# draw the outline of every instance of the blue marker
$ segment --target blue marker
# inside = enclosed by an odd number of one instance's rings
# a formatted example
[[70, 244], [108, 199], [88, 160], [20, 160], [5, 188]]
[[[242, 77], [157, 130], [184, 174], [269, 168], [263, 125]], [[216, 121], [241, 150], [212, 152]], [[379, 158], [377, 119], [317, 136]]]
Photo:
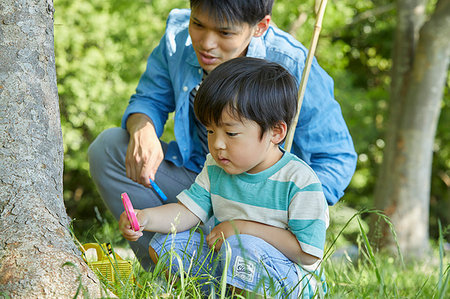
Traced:
[[168, 200], [167, 199], [167, 197], [158, 186], [153, 180], [149, 179], [150, 183], [152, 187], [163, 200], [164, 201]]

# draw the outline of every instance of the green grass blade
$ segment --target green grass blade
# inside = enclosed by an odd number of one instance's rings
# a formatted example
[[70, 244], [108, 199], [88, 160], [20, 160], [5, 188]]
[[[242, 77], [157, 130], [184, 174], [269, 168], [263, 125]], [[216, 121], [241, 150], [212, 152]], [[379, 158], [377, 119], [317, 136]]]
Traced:
[[222, 299], [224, 299], [226, 294], [227, 286], [227, 275], [228, 271], [231, 261], [231, 248], [229, 244], [225, 239], [223, 245], [225, 245], [226, 250], [225, 251], [225, 263], [224, 268], [222, 274], [220, 285], [221, 286], [220, 297]]
[[442, 289], [439, 289], [438, 292], [438, 298], [440, 299], [444, 299], [447, 291], [448, 285], [449, 287], [450, 270], [450, 265], [449, 265], [446, 270], [446, 278], [443, 285]]
[[374, 267], [377, 279], [380, 285], [380, 293], [385, 295], [386, 296], [387, 296], [385, 288], [385, 286], [383, 278], [379, 270], [373, 251], [368, 239], [367, 235], [363, 227], [359, 218], [358, 216], [357, 220], [360, 228], [360, 231], [363, 237], [364, 243], [366, 247], [371, 263]]
[[337, 242], [338, 238], [342, 235], [345, 230], [355, 217], [357, 217], [360, 215], [370, 211], [367, 209], [362, 209], [353, 215], [345, 224], [338, 234], [334, 239], [326, 251], [324, 255], [323, 260], [325, 260], [329, 258], [332, 252], [331, 251], [331, 250], [336, 242]]
[[180, 298], [185, 298], [186, 292], [185, 278], [184, 267], [181, 257], [175, 252], [173, 252], [173, 254], [177, 260], [178, 261], [179, 269], [179, 274], [181, 286], [181, 294]]
[[439, 267], [438, 290], [441, 290], [442, 286], [443, 270], [443, 260], [444, 252], [443, 239], [442, 228], [441, 223], [439, 218], [438, 220], [439, 238], [439, 258], [440, 262]]

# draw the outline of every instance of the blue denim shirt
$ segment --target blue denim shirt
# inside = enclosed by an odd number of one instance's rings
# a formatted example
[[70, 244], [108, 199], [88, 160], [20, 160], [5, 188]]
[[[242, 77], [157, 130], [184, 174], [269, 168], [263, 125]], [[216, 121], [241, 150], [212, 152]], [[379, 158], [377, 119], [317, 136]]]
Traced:
[[[122, 127], [126, 128], [127, 117], [134, 113], [143, 113], [152, 119], [157, 135], [161, 137], [169, 113], [174, 112], [174, 132], [176, 140], [169, 143], [165, 158], [178, 166], [182, 166], [199, 173], [206, 159], [195, 131], [194, 120], [190, 118], [189, 107], [189, 92], [202, 80], [202, 70], [196, 57], [188, 31], [190, 9], [175, 9], [169, 15], [165, 33], [159, 44], [149, 56], [146, 70], [140, 79], [136, 92], [131, 98], [122, 120]], [[355, 170], [356, 156], [352, 140], [342, 115], [339, 104], [333, 98], [333, 81], [314, 59], [311, 69], [292, 148], [292, 152], [309, 164], [317, 174], [322, 183], [325, 195], [329, 204], [333, 205], [341, 198]], [[300, 81], [308, 50], [290, 35], [272, 26], [271, 25], [263, 36], [252, 39], [248, 47], [247, 56], [265, 59], [279, 64], [287, 69]]]

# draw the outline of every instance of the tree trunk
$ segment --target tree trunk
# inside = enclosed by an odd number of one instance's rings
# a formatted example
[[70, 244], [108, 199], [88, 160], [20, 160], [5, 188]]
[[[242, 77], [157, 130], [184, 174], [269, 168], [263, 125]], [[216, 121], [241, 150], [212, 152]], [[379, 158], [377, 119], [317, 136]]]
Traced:
[[[444, 85], [447, 75], [450, 53], [450, 1], [438, 1], [434, 12], [426, 23], [422, 26], [424, 17], [425, 7], [424, 1], [398, 0], [398, 24], [394, 48], [391, 90], [390, 116], [387, 131], [384, 158], [375, 193], [375, 205], [390, 217], [397, 233], [399, 246], [406, 256], [420, 257], [429, 251], [428, 229], [429, 221], [429, 205], [433, 144], [440, 112]], [[379, 245], [391, 248], [395, 245], [387, 226], [382, 226], [382, 239]]]
[[[100, 289], [97, 278], [88, 268], [81, 258], [69, 231], [69, 219], [65, 210], [62, 191], [63, 151], [56, 79], [53, 37], [53, 4], [51, 0], [24, 0], [20, 1], [2, 0], [0, 6], [0, 201], [0, 297], [47, 298], [73, 298], [77, 291], [88, 292], [93, 296], [98, 296]], [[73, 266], [62, 266], [67, 263]], [[82, 289], [78, 289], [81, 283]]]

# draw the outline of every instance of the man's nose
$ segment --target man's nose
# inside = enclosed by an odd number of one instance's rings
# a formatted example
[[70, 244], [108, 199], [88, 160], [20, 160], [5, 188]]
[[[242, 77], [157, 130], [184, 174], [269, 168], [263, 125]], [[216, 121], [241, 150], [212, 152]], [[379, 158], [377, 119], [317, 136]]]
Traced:
[[203, 50], [208, 51], [209, 51], [216, 48], [217, 46], [217, 36], [215, 32], [211, 31], [206, 31], [203, 35], [201, 41], [201, 46]]

